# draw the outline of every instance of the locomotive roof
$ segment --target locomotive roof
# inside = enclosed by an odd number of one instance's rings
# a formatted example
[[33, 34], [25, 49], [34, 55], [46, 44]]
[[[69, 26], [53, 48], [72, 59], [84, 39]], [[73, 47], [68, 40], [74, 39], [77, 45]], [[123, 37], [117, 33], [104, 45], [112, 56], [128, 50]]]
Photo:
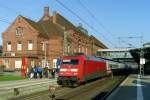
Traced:
[[74, 58], [79, 57], [83, 57], [87, 60], [101, 61], [110, 61], [118, 63], [122, 63], [124, 62], [114, 61], [116, 60], [106, 58], [93, 56], [79, 55], [73, 55], [71, 56], [63, 56], [66, 58], [72, 58], [70, 57]]

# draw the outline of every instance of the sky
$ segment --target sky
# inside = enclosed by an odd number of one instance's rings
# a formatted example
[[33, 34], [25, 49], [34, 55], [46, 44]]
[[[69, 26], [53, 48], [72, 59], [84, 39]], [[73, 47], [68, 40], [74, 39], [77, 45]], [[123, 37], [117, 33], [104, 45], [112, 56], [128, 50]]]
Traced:
[[[43, 13], [43, 9], [45, 6], [49, 6], [50, 11], [50, 15], [51, 15], [53, 11], [57, 11], [59, 13], [75, 25], [78, 26], [81, 22], [83, 27], [87, 29], [89, 35], [93, 35], [107, 46], [107, 47], [112, 48], [125, 48], [130, 47], [137, 48], [141, 47], [141, 44], [144, 43], [150, 42], [150, 27], [149, 29], [150, 23], [150, 0], [58, 0], [62, 3], [82, 19], [85, 21], [81, 20], [69, 11], [66, 9], [55, 0], [0, 0], [0, 33], [5, 31], [8, 27], [15, 19], [18, 15], [21, 15], [31, 19], [32, 20], [37, 21], [42, 17]], [[0, 35], [0, 45], [2, 45], [2, 38], [1, 33]], [[143, 39], [140, 38], [143, 37]]]

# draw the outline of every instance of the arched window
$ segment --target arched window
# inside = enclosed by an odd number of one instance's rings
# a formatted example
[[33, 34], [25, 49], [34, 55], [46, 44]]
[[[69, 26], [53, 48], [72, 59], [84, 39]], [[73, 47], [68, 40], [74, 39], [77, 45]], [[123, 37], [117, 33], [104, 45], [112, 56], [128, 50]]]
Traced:
[[79, 44], [79, 52], [81, 52], [81, 46]]
[[20, 51], [22, 50], [22, 42], [20, 41], [18, 41], [17, 46], [17, 50]]
[[33, 48], [33, 43], [32, 42], [34, 41], [30, 40], [28, 42], [28, 50], [32, 50]]
[[88, 52], [87, 47], [86, 46], [85, 53], [87, 56]]
[[22, 36], [23, 32], [23, 27], [20, 27], [20, 26], [16, 28], [16, 36]]
[[68, 44], [68, 48], [67, 49], [69, 54], [70, 52], [70, 46]]
[[7, 44], [7, 51], [11, 51], [11, 41], [8, 41]]

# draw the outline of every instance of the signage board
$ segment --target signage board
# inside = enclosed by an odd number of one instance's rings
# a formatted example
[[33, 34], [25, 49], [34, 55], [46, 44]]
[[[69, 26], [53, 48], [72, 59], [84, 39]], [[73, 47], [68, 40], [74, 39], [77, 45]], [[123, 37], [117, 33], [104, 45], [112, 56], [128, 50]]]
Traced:
[[140, 64], [143, 64], [141, 65], [145, 64], [145, 59], [144, 58], [140, 58]]

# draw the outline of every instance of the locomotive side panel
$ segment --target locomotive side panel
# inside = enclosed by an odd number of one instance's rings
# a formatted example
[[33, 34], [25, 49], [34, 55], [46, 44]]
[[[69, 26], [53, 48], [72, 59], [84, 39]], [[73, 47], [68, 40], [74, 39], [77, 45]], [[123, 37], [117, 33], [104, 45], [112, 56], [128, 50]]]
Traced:
[[106, 71], [106, 63], [105, 62], [95, 61], [88, 60], [84, 62], [86, 63], [83, 65], [85, 65], [83, 69], [84, 69], [83, 74], [84, 72], [83, 77], [83, 78], [85, 81], [93, 79], [104, 76], [107, 72]]

